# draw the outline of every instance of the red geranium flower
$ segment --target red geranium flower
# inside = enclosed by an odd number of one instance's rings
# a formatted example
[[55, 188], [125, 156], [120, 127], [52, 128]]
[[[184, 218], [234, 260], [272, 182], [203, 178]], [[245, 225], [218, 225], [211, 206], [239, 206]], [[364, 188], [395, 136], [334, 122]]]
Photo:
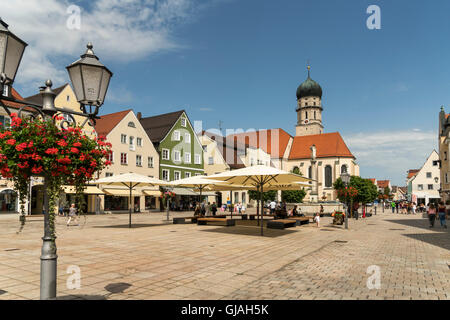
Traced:
[[22, 151], [27, 147], [27, 143], [23, 142], [25, 143], [21, 143], [16, 146], [16, 150], [18, 151]]
[[66, 141], [62, 140], [59, 140], [57, 143], [58, 145], [62, 147], [66, 147], [68, 145]]
[[58, 153], [58, 149], [56, 148], [48, 148], [45, 152], [48, 154], [56, 154]]
[[8, 139], [6, 143], [10, 145], [14, 145], [16, 142], [16, 140], [14, 139], [9, 139], [9, 141]]

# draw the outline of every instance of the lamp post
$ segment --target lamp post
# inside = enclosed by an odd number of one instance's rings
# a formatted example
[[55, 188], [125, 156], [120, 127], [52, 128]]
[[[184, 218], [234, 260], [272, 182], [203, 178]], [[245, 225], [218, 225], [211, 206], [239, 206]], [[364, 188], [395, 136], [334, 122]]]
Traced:
[[[57, 114], [69, 115], [73, 120], [73, 115], [86, 118], [82, 125], [95, 123], [100, 106], [103, 104], [112, 73], [101, 63], [92, 50], [92, 44], [88, 43], [86, 53], [82, 55], [80, 59], [71, 64], [67, 68], [77, 99], [81, 106], [81, 112], [56, 108], [54, 103], [56, 94], [51, 90], [52, 84], [51, 80], [46, 80], [45, 87], [41, 87], [42, 104], [32, 103], [15, 99], [9, 95], [3, 95], [4, 86], [11, 87], [13, 83], [25, 49], [27, 44], [9, 31], [7, 24], [0, 19], [0, 106], [11, 116], [11, 111], [1, 100], [17, 103], [22, 106], [17, 114], [21, 117], [22, 111], [26, 108], [26, 113], [32, 113], [34, 117], [50, 118]], [[52, 236], [49, 215], [49, 200], [47, 188], [47, 180], [44, 176], [44, 234], [41, 252], [40, 283], [40, 300], [56, 298], [57, 272], [57, 250], [55, 241], [56, 237]]]
[[[346, 172], [341, 174], [341, 179], [345, 185], [347, 187], [350, 181], [351, 176], [350, 175], [350, 174]], [[349, 212], [346, 213], [348, 214], [345, 214], [345, 229], [348, 229], [348, 218]], [[350, 210], [346, 210], [348, 211]]]

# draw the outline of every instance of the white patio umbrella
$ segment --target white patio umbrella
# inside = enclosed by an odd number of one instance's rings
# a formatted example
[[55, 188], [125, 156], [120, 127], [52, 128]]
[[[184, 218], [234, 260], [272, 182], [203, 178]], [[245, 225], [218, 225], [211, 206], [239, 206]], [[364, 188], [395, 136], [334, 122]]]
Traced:
[[192, 188], [200, 193], [200, 199], [204, 190], [211, 191], [221, 191], [238, 190], [242, 190], [245, 186], [233, 186], [223, 181], [210, 179], [206, 179], [206, 176], [195, 176], [186, 178], [170, 182], [170, 185], [181, 187]]
[[[310, 182], [312, 180], [293, 173], [288, 172], [272, 167], [260, 165], [234, 170], [228, 171], [205, 177], [206, 179], [210, 179], [223, 181], [233, 185], [249, 186], [256, 187], [259, 192], [261, 197], [260, 200], [262, 206], [262, 196], [265, 188], [273, 188], [277, 190], [281, 190], [285, 188], [291, 188], [294, 183]], [[261, 216], [261, 235], [263, 235], [262, 213]]]
[[99, 179], [93, 182], [94, 183], [99, 185], [102, 184], [106, 185], [125, 186], [129, 189], [129, 228], [131, 228], [132, 199], [132, 192], [135, 187], [142, 186], [155, 186], [168, 185], [169, 183], [165, 181], [134, 173], [127, 173], [123, 174]]
[[193, 188], [199, 190], [200, 196], [201, 199], [202, 191], [206, 188], [211, 187], [215, 185], [225, 185], [227, 184], [221, 181], [209, 179], [205, 179], [206, 176], [193, 176], [186, 178], [182, 179], [173, 181], [168, 184], [171, 186], [184, 187], [189, 188]]

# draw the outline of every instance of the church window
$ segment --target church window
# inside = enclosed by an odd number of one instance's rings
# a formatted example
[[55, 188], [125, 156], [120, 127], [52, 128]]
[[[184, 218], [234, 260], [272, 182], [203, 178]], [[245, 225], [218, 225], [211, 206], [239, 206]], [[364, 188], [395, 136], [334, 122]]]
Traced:
[[309, 166], [308, 173], [308, 178], [311, 179], [312, 177], [312, 166]]
[[[314, 119], [316, 119], [316, 111], [314, 111]], [[314, 104], [315, 106], [315, 103]]]
[[305, 112], [305, 119], [308, 119], [308, 112]]
[[330, 165], [327, 165], [325, 168], [325, 187], [329, 188], [330, 187], [332, 186], [332, 169]]

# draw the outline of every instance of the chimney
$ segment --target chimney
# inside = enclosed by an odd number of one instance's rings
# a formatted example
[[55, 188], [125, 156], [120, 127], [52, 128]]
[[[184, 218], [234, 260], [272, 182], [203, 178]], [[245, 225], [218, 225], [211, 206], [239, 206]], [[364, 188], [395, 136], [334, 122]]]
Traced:
[[142, 116], [141, 112], [138, 112], [137, 115], [138, 120], [141, 120]]

